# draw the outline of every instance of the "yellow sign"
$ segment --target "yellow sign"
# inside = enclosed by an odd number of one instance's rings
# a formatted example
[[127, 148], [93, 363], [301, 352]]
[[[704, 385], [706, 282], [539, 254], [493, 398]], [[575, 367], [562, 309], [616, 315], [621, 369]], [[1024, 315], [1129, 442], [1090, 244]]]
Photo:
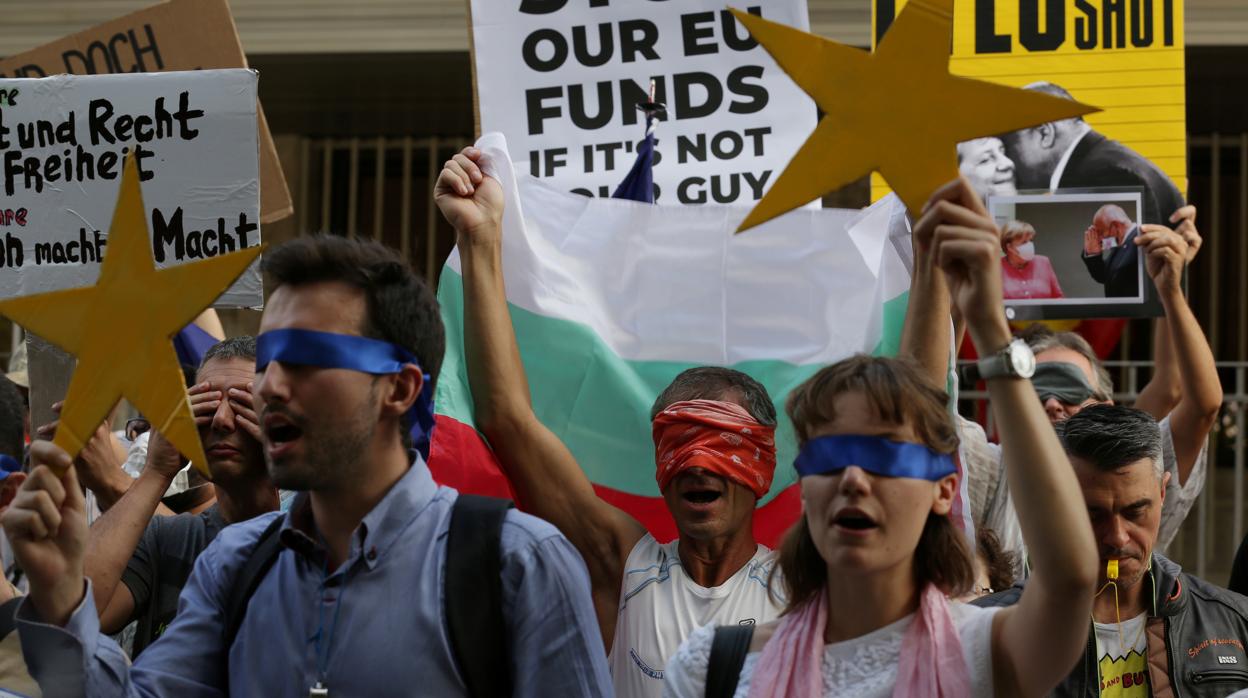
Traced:
[[207, 307], [260, 255], [261, 246], [160, 270], [155, 268], [135, 159], [131, 154], [127, 159], [97, 283], [91, 287], [70, 289], [0, 301], [0, 313], [78, 358], [54, 441], [74, 458], [121, 397], [128, 399], [180, 451], [208, 477], [207, 464], [187, 396], [185, 382], [171, 338]]
[[[1093, 139], [1101, 137], [1123, 146], [1154, 165], [1172, 181], [1180, 196], [1187, 188], [1183, 0], [956, 0], [950, 70], [953, 74], [1019, 87], [1045, 82], [1061, 87], [1079, 102], [1098, 105], [1103, 111], [1085, 117]], [[1148, 190], [1157, 183], [1139, 162], [1121, 162], [1129, 158], [1122, 150], [1101, 156], [1099, 165], [1083, 165], [1082, 151], [1061, 163], [1059, 153], [1048, 152], [1047, 158], [1023, 151], [1042, 148], [1051, 134], [1035, 133], [1032, 144], [1004, 142], [1004, 152], [1013, 163], [1017, 189], [1039, 189], [1094, 186], [1087, 183], [1100, 177], [1106, 186], [1142, 185]], [[873, 42], [887, 35], [890, 20], [907, 4], [907, 0], [873, 0]], [[878, 199], [889, 191], [885, 183], [877, 176], [872, 181], [872, 199]], [[1162, 209], [1173, 206], [1165, 192], [1152, 191]], [[1107, 173], [1115, 165], [1129, 176], [1117, 181]], [[1053, 182], [1056, 166], [1063, 165], [1062, 181]], [[1172, 210], [1158, 213], [1167, 218]]]

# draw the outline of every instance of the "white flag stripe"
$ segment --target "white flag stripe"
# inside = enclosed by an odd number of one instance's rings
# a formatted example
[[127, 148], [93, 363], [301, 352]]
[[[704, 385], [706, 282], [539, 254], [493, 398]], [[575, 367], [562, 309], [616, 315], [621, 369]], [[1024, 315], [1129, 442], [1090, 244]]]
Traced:
[[[527, 311], [588, 325], [620, 358], [731, 365], [742, 361], [771, 360], [803, 365], [830, 363], [857, 352], [871, 351], [879, 340], [881, 303], [908, 290], [908, 274], [888, 236], [899, 203], [890, 197], [865, 210], [797, 210], [739, 236], [733, 232], [749, 209], [724, 206], [662, 206], [608, 199], [592, 199], [562, 192], [514, 169], [502, 135], [489, 133], [476, 144], [487, 154], [486, 170], [501, 181], [507, 199], [504, 220], [504, 268], [509, 302]], [[459, 274], [458, 251], [446, 263]]]

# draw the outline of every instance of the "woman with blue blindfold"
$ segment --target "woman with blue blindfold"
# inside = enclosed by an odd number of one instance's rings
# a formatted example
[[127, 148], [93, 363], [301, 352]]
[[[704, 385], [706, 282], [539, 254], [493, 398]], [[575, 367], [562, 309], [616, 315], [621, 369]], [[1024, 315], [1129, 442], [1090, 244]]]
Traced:
[[[739, 696], [940, 697], [1044, 695], [1066, 676], [1084, 647], [1096, 573], [1096, 549], [1079, 485], [1029, 381], [1034, 362], [1024, 344], [1012, 340], [1002, 309], [999, 233], [979, 200], [960, 179], [941, 189], [914, 228], [916, 277], [941, 274], [947, 279], [981, 356], [998, 363], [980, 367], [987, 380], [1019, 519], [1035, 570], [1017, 606], [1006, 609], [978, 608], [950, 600], [964, 594], [975, 581], [968, 531], [958, 530], [950, 516], [960, 475], [955, 459], [959, 442], [946, 395], [910, 361], [856, 356], [821, 370], [790, 395], [787, 409], [801, 447], [795, 465], [799, 475], [804, 514], [785, 537], [771, 588], [785, 591], [783, 617], [749, 631], [705, 628], [692, 634], [665, 669], [668, 696], [695, 696], [710, 677], [737, 676], [729, 693]], [[736, 642], [738, 668], [724, 659], [730, 642]]]

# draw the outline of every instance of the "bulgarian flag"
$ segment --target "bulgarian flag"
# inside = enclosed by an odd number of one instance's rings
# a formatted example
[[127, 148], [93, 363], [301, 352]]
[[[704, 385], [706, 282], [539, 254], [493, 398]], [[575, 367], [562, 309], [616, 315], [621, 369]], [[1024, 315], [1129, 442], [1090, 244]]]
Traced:
[[[503, 136], [489, 133], [476, 144], [487, 156], [486, 170], [500, 181], [506, 198], [503, 257], [506, 292], [537, 416], [569, 447], [602, 498], [634, 516], [662, 542], [677, 534], [657, 487], [649, 411], [655, 398], [681, 370], [704, 365], [728, 366], [746, 372], [766, 386], [781, 416], [777, 431], [778, 467], [771, 490], [760, 501], [754, 527], [759, 541], [772, 546], [801, 513], [794, 468], [796, 442], [782, 406], [790, 390], [828, 364], [860, 352], [890, 354], [897, 352], [909, 285], [910, 242], [902, 205], [891, 196], [864, 210], [799, 209], [739, 236], [733, 232], [748, 211], [747, 207], [654, 205], [615, 199], [593, 199], [557, 190], [512, 167]], [[437, 480], [467, 492], [509, 496], [509, 489], [493, 457], [473, 427], [473, 404], [465, 368], [462, 277], [458, 251], [453, 251], [442, 272], [438, 292], [447, 333], [447, 348], [435, 399], [438, 415], [429, 464]], [[970, 531], [964, 485], [955, 505], [955, 522]]]

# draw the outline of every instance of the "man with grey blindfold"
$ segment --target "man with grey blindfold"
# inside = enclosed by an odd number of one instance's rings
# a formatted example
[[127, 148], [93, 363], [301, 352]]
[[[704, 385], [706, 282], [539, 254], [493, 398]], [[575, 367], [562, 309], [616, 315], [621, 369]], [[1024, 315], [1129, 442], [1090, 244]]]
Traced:
[[[1211, 349], [1182, 292], [1182, 272], [1202, 243], [1195, 226], [1195, 208], [1188, 205], [1175, 213], [1176, 229], [1146, 224], [1133, 242], [1146, 257], [1146, 268], [1158, 291], [1166, 316], [1155, 324], [1154, 373], [1133, 404], [1158, 420], [1162, 437], [1164, 470], [1169, 473], [1156, 549], [1163, 552], [1176, 534], [1202, 489], [1206, 472], [1206, 441], [1221, 406], [1222, 393]], [[1055, 425], [1090, 405], [1113, 403], [1113, 384], [1109, 374], [1085, 339], [1072, 332], [1057, 333], [1039, 324], [1022, 333], [1037, 361], [1032, 382], [1049, 418]], [[1006, 549], [1026, 554], [1005, 480], [1000, 447], [989, 442], [980, 425], [962, 418], [959, 422], [971, 509], [976, 526], [994, 528]], [[923, 261], [916, 259], [902, 349], [921, 361], [932, 380], [942, 386], [951, 378], [948, 369], [950, 338], [950, 291], [939, 276], [925, 273]]]
[[1061, 361], [1053, 361], [1038, 365], [1033, 380], [1033, 386], [1042, 403], [1048, 403], [1053, 400], [1062, 405], [1074, 405], [1083, 406], [1097, 402], [1108, 401], [1108, 397], [1101, 394], [1091, 385], [1078, 365]]

